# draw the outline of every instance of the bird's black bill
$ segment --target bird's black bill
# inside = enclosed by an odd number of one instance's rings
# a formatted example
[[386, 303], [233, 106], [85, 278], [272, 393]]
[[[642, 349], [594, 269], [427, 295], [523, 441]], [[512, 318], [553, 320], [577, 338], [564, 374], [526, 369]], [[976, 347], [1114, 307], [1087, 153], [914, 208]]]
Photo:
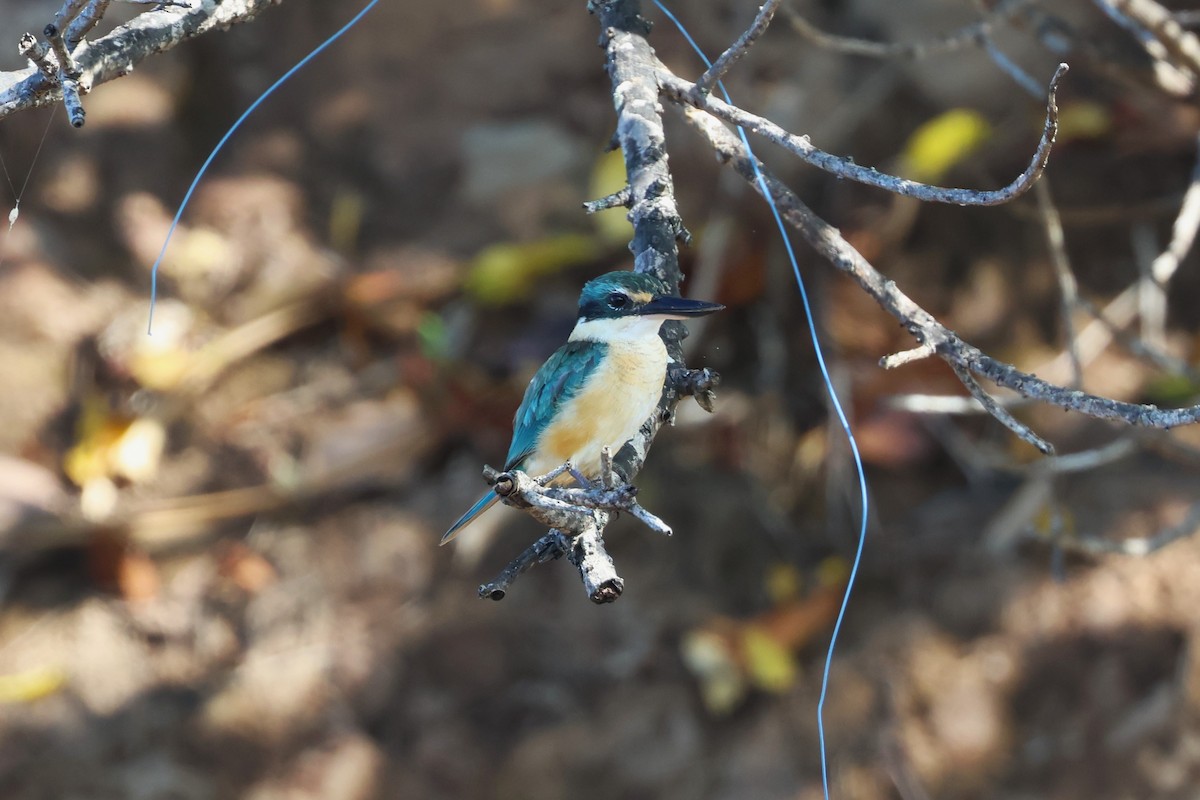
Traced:
[[709, 302], [670, 296], [658, 296], [639, 309], [637, 313], [644, 316], [656, 316], [668, 319], [683, 319], [702, 316], [725, 309], [723, 305]]

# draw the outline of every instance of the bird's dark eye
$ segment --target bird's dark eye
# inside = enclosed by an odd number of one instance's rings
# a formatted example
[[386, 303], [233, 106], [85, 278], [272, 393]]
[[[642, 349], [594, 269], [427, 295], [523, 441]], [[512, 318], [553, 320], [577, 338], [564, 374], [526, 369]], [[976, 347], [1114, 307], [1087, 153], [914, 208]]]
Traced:
[[627, 306], [629, 301], [628, 297], [620, 293], [614, 292], [608, 296], [606, 302], [609, 307], [614, 310], [620, 310]]

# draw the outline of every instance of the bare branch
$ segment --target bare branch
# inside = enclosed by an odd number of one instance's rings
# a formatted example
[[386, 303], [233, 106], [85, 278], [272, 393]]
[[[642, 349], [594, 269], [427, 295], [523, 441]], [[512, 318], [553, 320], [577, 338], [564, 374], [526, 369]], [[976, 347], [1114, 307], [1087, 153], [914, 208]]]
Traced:
[[1173, 226], [1171, 241], [1166, 250], [1155, 259], [1150, 269], [1152, 279], [1164, 288], [1174, 275], [1183, 259], [1192, 248], [1200, 222], [1200, 138], [1198, 138], [1196, 163], [1193, 168], [1191, 181]]
[[478, 592], [480, 598], [498, 601], [504, 598], [510, 585], [522, 574], [532, 566], [560, 558], [570, 548], [566, 538], [560, 531], [553, 529], [531, 545], [511, 562], [497, 577], [479, 587]]
[[1120, 420], [1132, 425], [1157, 428], [1171, 428], [1200, 421], [1200, 406], [1175, 409], [1161, 409], [1156, 406], [1121, 402], [1054, 385], [989, 356], [963, 341], [902, 292], [893, 281], [886, 279], [831, 226], [808, 209], [793, 192], [759, 165], [757, 171], [745, 153], [741, 141], [715, 119], [691, 107], [683, 108], [686, 120], [697, 128], [712, 147], [719, 161], [731, 166], [759, 192], [769, 195], [777, 205], [783, 218], [805, 238], [814, 249], [838, 269], [850, 275], [880, 306], [898, 319], [922, 345], [933, 348], [937, 354], [957, 370], [961, 369], [1033, 400], [1103, 419]]
[[1078, 285], [1070, 265], [1061, 220], [1053, 200], [1048, 181], [1039, 181], [1035, 192], [1051, 257], [1059, 287], [1062, 328], [1066, 343], [1064, 348], [1071, 367], [1071, 386], [1078, 387], [1082, 385], [1083, 369], [1078, 347], [1074, 319], [1074, 313], [1079, 304]]
[[[1194, 78], [1200, 75], [1200, 37], [1182, 27], [1169, 11], [1154, 0], [1093, 0], [1098, 7], [1119, 23], [1125, 18], [1133, 24], [1136, 38], [1145, 44], [1147, 39], [1137, 34], [1138, 29], [1142, 29], [1162, 45], [1173, 64], [1190, 72]], [[1148, 51], [1154, 57], [1156, 50], [1152, 48]]]
[[111, 0], [90, 0], [87, 5], [71, 22], [67, 29], [66, 38], [68, 47], [74, 49], [105, 15]]
[[1112, 541], [1091, 536], [1077, 536], [1060, 537], [1055, 544], [1065, 550], [1092, 555], [1115, 554], [1137, 556], [1146, 556], [1177, 540], [1194, 535], [1200, 528], [1200, 502], [1191, 506], [1182, 521], [1176, 525], [1161, 529], [1151, 536], [1130, 538]]
[[748, 52], [753, 45], [766, 31], [780, 5], [781, 0], [765, 0], [751, 25], [713, 64], [696, 82], [695, 91], [700, 95], [708, 95], [729, 69]]
[[955, 374], [971, 394], [987, 412], [1016, 435], [1046, 455], [1053, 455], [1054, 447], [1033, 432], [1030, 428], [1019, 421], [1006, 409], [984, 390], [973, 377], [967, 367], [953, 360], [947, 359]]
[[602, 198], [591, 201], [587, 201], [582, 204], [585, 212], [591, 214], [618, 207], [629, 207], [632, 201], [630, 188], [625, 186], [620, 189]]
[[885, 369], [892, 369], [927, 358], [936, 354], [934, 349], [928, 345], [922, 345], [915, 348], [886, 356], [880, 359], [880, 366]]
[[[210, 0], [190, 9], [168, 8], [142, 14], [94, 42], [83, 42], [72, 54], [80, 73], [79, 91], [85, 93], [95, 86], [126, 74], [149, 56], [168, 50], [193, 37], [252, 19], [268, 7], [277, 4], [278, 0]], [[19, 71], [0, 73], [0, 119], [21, 110], [46, 106], [63, 99], [62, 89], [40, 69], [32, 67]]]
[[83, 127], [85, 120], [85, 112], [82, 104], [80, 86], [81, 71], [67, 47], [60, 28], [57, 24], [52, 23], [46, 26], [44, 33], [50, 43], [58, 62], [57, 78], [70, 124], [76, 128]]
[[769, 121], [710, 96], [697, 97], [693, 84], [676, 76], [664, 67], [660, 70], [659, 81], [665, 94], [678, 102], [689, 105], [765, 138], [793, 153], [805, 161], [837, 176], [926, 201], [960, 205], [990, 206], [1005, 203], [1025, 193], [1044, 171], [1057, 132], [1058, 122], [1056, 91], [1059, 82], [1068, 69], [1067, 64], [1060, 64], [1049, 84], [1046, 121], [1043, 133], [1030, 164], [1022, 174], [1006, 187], [992, 191], [984, 191], [936, 187], [883, 173], [825, 152], [812, 145], [807, 136], [798, 136]]
[[980, 37], [985, 51], [996, 65], [1006, 74], [1010, 76], [1017, 85], [1033, 98], [1040, 99], [1042, 92], [1042, 87], [1038, 81], [1004, 53], [995, 43], [990, 35], [985, 34]]
[[820, 30], [797, 12], [789, 7], [784, 7], [784, 13], [794, 31], [824, 48], [852, 55], [876, 58], [907, 58], [916, 60], [981, 44], [984, 37], [997, 25], [1012, 17], [1039, 0], [1003, 0], [977, 22], [931, 40], [907, 43], [884, 43], [833, 35]]
[[65, 29], [76, 17], [82, 9], [91, 0], [64, 0], [62, 7], [56, 14], [53, 23], [60, 30]]

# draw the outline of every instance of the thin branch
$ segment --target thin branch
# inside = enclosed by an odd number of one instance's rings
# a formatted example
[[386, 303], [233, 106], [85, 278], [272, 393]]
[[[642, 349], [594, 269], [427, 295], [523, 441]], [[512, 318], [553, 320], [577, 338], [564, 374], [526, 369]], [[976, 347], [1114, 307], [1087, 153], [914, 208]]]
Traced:
[[585, 212], [589, 214], [594, 214], [600, 211], [620, 207], [624, 207], [628, 208], [632, 202], [631, 190], [627, 185], [620, 189], [604, 197], [595, 200], [583, 202], [582, 206]]
[[1115, 554], [1138, 556], [1146, 556], [1161, 549], [1172, 542], [1194, 535], [1200, 528], [1200, 503], [1195, 503], [1189, 509], [1183, 520], [1176, 525], [1164, 528], [1150, 536], [1130, 538], [1114, 541], [1088, 536], [1073, 536], [1061, 538], [1056, 544], [1066, 550], [1092, 555]]
[[1040, 83], [1036, 79], [1023, 69], [996, 45], [991, 36], [985, 34], [980, 37], [985, 51], [995, 64], [1029, 95], [1036, 99], [1040, 99], [1043, 90]]
[[752, 45], [766, 32], [782, 0], [765, 0], [751, 25], [696, 81], [695, 90], [699, 95], [708, 95], [729, 69], [748, 52]]
[[1038, 183], [1035, 193], [1041, 215], [1047, 243], [1059, 288], [1060, 309], [1062, 330], [1066, 343], [1064, 349], [1067, 354], [1071, 369], [1070, 386], [1081, 387], [1083, 380], [1083, 369], [1077, 343], [1074, 315], [1079, 303], [1078, 285], [1068, 257], [1061, 220], [1053, 200], [1048, 181], [1044, 180]]
[[1153, 280], [1165, 287], [1177, 270], [1182, 260], [1192, 248], [1200, 223], [1200, 137], [1198, 137], [1196, 162], [1193, 168], [1190, 183], [1172, 229], [1172, 238], [1167, 248], [1154, 261], [1150, 269]]
[[[1129, 20], [1139, 29], [1143, 29], [1165, 48], [1167, 56], [1175, 66], [1185, 69], [1194, 76], [1200, 76], [1200, 37], [1182, 27], [1169, 11], [1153, 0], [1093, 0], [1098, 7], [1119, 23], [1124, 18]], [[1145, 39], [1139, 35], [1138, 39], [1144, 43]]]
[[1197, 77], [1196, 71], [1184, 65], [1179, 65], [1164, 42], [1160, 39], [1140, 21], [1123, 13], [1110, 0], [1096, 0], [1096, 4], [1103, 13], [1132, 35], [1152, 61], [1157, 81], [1170, 93], [1176, 95], [1188, 95], [1194, 90]]
[[[1054, 504], [1056, 480], [1059, 476], [1096, 469], [1132, 456], [1138, 452], [1137, 437], [1127, 434], [1099, 447], [1067, 455], [1035, 461], [1023, 470], [1024, 480], [986, 527], [981, 538], [991, 552], [1003, 552], [1011, 549], [1030, 528], [1032, 522], [1043, 509]], [[1051, 535], [1055, 546], [1062, 545], [1064, 538], [1056, 525]]]
[[989, 414], [1020, 438], [1033, 446], [1045, 455], [1054, 454], [1053, 446], [1033, 432], [1030, 428], [1019, 421], [979, 385], [965, 365], [948, 359], [949, 364], [959, 379], [971, 394]]
[[936, 354], [934, 349], [928, 345], [922, 345], [912, 349], [888, 355], [880, 359], [880, 366], [884, 369], [892, 369], [930, 357]]
[[1011, 18], [1039, 0], [1003, 0], [981, 19], [957, 30], [929, 40], [907, 43], [886, 43], [830, 34], [819, 29], [793, 9], [785, 6], [784, 13], [793, 29], [802, 36], [827, 49], [851, 55], [883, 59], [902, 58], [917, 60], [981, 44], [993, 28]]
[[936, 187], [879, 172], [825, 152], [812, 145], [807, 136], [800, 136], [790, 133], [774, 123], [710, 96], [697, 97], [693, 84], [676, 76], [664, 67], [660, 70], [659, 81], [665, 94], [675, 101], [695, 107], [731, 124], [740, 126], [790, 151], [805, 161], [834, 175], [925, 201], [961, 205], [986, 206], [1005, 203], [1025, 193], [1044, 171], [1058, 129], [1057, 86], [1069, 67], [1060, 63], [1049, 84], [1046, 121], [1040, 141], [1026, 170], [1005, 188], [989, 191]]
[[502, 600], [506, 595], [509, 587], [518, 577], [534, 565], [558, 559], [568, 551], [570, 546], [565, 536], [559, 530], [553, 529], [528, 547], [491, 581], [480, 585], [478, 592], [481, 599]]
[[103, 17], [107, 10], [111, 0], [91, 0], [71, 23], [67, 29], [66, 39], [68, 46], [74, 49], [99, 22]]
[[[957, 395], [905, 393], [888, 396], [886, 403], [889, 408], [914, 414], [943, 416], [947, 415], [966, 416], [987, 413], [987, 409], [974, 397]], [[1017, 398], [993, 398], [1002, 405], [1009, 408], [1029, 402]]]
[[82, 9], [91, 0], [65, 0], [62, 6], [56, 14], [53, 23], [60, 30], [65, 29], [76, 17]]

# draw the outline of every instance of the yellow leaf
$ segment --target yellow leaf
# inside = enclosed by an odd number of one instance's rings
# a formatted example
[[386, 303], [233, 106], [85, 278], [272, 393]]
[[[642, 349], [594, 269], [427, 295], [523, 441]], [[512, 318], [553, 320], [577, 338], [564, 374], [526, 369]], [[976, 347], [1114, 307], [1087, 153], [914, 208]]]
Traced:
[[901, 173], [914, 180], [930, 183], [940, 181], [949, 170], [974, 152], [990, 135], [990, 127], [982, 115], [972, 110], [959, 108], [947, 111], [921, 125], [908, 140], [901, 157]]
[[789, 689], [795, 682], [798, 670], [791, 651], [758, 626], [747, 626], [743, 632], [743, 649], [746, 666], [750, 679], [755, 686], [766, 691], [780, 693]]
[[63, 469], [67, 476], [78, 486], [82, 486], [90, 480], [109, 476], [109, 453], [131, 424], [130, 420], [113, 414], [106, 398], [97, 393], [84, 398], [75, 433], [76, 444], [64, 455]]
[[[627, 182], [627, 175], [622, 151], [618, 149], [602, 154], [597, 160], [593, 168], [589, 185], [589, 194], [591, 199], [598, 199], [619, 191]], [[622, 205], [614, 208], [600, 211], [592, 215], [598, 232], [603, 242], [618, 243], [629, 241], [633, 234], [632, 224], [627, 219], [628, 210]]]
[[62, 689], [68, 679], [63, 669], [42, 667], [11, 675], [0, 675], [0, 704], [29, 703], [51, 695]]
[[503, 243], [490, 246], [481, 251], [471, 263], [466, 280], [466, 289], [480, 301], [488, 304], [501, 305], [520, 299], [530, 291], [538, 278], [594, 258], [598, 252], [597, 243], [590, 237], [577, 234], [563, 234], [525, 243]]
[[146, 482], [156, 474], [166, 443], [166, 430], [160, 421], [148, 418], [132, 420], [112, 410], [106, 398], [99, 394], [94, 394], [83, 399], [80, 416], [76, 426], [76, 443], [64, 456], [63, 471], [77, 485], [82, 487], [96, 480], [115, 478], [124, 478], [135, 483]]

